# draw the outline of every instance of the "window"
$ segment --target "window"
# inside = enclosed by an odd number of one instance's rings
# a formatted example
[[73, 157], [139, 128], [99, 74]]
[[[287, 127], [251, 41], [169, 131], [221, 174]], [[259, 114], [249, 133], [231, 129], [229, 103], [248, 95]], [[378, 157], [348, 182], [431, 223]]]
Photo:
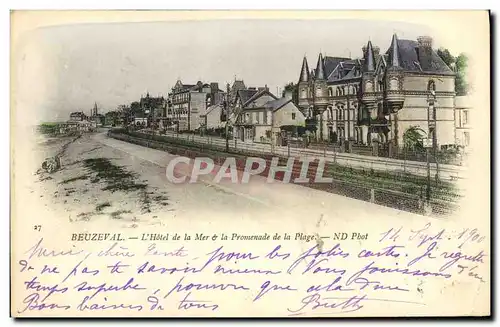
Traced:
[[434, 136], [435, 130], [432, 126], [430, 129], [429, 127], [429, 137], [430, 139], [434, 139]]
[[383, 113], [383, 108], [381, 103], [378, 104], [377, 113], [377, 118], [382, 118], [384, 116]]
[[431, 79], [428, 83], [428, 91], [434, 91], [436, 90], [436, 86], [434, 81], [432, 80]]
[[464, 144], [465, 146], [469, 146], [470, 142], [470, 136], [469, 132], [464, 132]]
[[296, 113], [292, 113], [292, 120], [295, 120], [296, 116]]
[[463, 123], [464, 125], [468, 124], [469, 119], [468, 118], [468, 112], [469, 111], [465, 110], [463, 112]]

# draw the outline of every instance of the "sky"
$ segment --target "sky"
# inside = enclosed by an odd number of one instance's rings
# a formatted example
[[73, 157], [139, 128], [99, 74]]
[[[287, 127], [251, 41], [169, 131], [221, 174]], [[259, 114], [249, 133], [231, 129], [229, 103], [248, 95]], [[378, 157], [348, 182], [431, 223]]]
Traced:
[[319, 52], [331, 56], [351, 56], [355, 58], [362, 56], [362, 47], [370, 40], [384, 52], [390, 45], [392, 34], [396, 32], [400, 39], [415, 39], [423, 34], [434, 37], [434, 48], [439, 47], [439, 39], [430, 27], [389, 21], [337, 20], [227, 20], [135, 23], [104, 23], [69, 25], [40, 28], [23, 36], [16, 49], [11, 72], [14, 76], [13, 92], [18, 110], [23, 113], [32, 112], [37, 121], [63, 121], [69, 119], [69, 112], [82, 111], [89, 113], [95, 101], [102, 112], [113, 110], [120, 104], [129, 104], [149, 92], [151, 96], [166, 95], [178, 79], [187, 84], [194, 84], [199, 80], [209, 83], [218, 82], [221, 88], [237, 79], [243, 79], [247, 86], [268, 86], [273, 93], [289, 82], [298, 81], [303, 55], [307, 56], [310, 69], [315, 68]]

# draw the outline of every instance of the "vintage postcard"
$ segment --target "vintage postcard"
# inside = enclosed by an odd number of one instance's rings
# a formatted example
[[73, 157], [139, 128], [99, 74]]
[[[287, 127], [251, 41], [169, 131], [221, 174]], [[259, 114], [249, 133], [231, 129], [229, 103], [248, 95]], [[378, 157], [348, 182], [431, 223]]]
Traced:
[[486, 11], [15, 11], [11, 13], [11, 316], [16, 317], [376, 317], [485, 316], [491, 315], [490, 144], [490, 21]]

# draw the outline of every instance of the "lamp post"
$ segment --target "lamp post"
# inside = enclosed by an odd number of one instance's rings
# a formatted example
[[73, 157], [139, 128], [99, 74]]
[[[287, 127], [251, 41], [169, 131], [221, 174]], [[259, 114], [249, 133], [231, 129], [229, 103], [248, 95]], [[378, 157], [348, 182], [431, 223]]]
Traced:
[[229, 100], [230, 88], [228, 82], [226, 85], [226, 94], [224, 98], [223, 104], [224, 108], [226, 122], [225, 123], [225, 136], [226, 144], [225, 149], [226, 147], [226, 152], [229, 152], [229, 121], [230, 117], [229, 110]]
[[427, 169], [427, 180], [426, 195], [427, 205], [430, 201], [430, 195], [431, 189], [430, 180], [431, 182], [430, 173], [430, 164], [429, 155], [430, 149], [427, 145], [426, 149], [426, 153]]
[[229, 152], [229, 134], [228, 136], [229, 128], [229, 118], [226, 110], [226, 115], [225, 130], [225, 134], [226, 148], [226, 152]]
[[226, 148], [226, 152], [229, 152], [229, 134], [228, 136], [229, 128], [229, 123], [228, 118], [226, 118], [225, 129]]
[[[431, 183], [430, 160], [430, 149], [431, 147], [435, 149], [435, 144], [436, 134], [434, 129], [432, 139], [429, 137], [431, 132], [431, 112], [434, 119], [435, 91], [430, 89], [430, 94], [428, 98], [428, 111], [427, 115], [428, 127], [427, 137], [426, 141], [424, 145], [426, 149], [427, 173], [426, 201], [426, 210], [430, 210], [430, 205]], [[435, 119], [434, 122], [435, 125]]]
[[431, 96], [432, 112], [433, 130], [432, 139], [433, 145], [432, 143], [433, 149], [433, 154], [436, 167], [436, 183], [439, 179], [439, 166], [437, 156], [437, 127], [436, 104], [437, 104], [435, 90], [430, 90]]
[[288, 159], [290, 156], [290, 144], [291, 136], [291, 132], [287, 131], [286, 134], [287, 132], [286, 136], [287, 134], [287, 145], [288, 155]]
[[273, 155], [275, 150], [274, 139], [274, 112], [271, 111], [271, 136], [270, 140], [271, 144], [270, 143], [271, 148], [271, 152]]

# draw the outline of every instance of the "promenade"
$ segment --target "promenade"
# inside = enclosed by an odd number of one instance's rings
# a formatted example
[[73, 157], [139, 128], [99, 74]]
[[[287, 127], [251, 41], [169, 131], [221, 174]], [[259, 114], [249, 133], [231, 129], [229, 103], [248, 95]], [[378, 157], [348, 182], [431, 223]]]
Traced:
[[[340, 153], [325, 149], [323, 150], [303, 148], [298, 148], [282, 146], [272, 146], [271, 144], [254, 142], [249, 141], [245, 142], [236, 139], [229, 141], [229, 148], [233, 150], [247, 150], [255, 153], [272, 154], [283, 156], [306, 157], [314, 159], [324, 158], [328, 162], [333, 162], [346, 167], [372, 169], [382, 171], [404, 172], [422, 176], [427, 176], [427, 163], [425, 162], [402, 160], [380, 157], [359, 155], [350, 153]], [[439, 178], [444, 180], [463, 179], [467, 177], [467, 167], [430, 163], [430, 169], [432, 178], [439, 172]], [[176, 138], [193, 142], [200, 144], [208, 144], [223, 149], [226, 147], [226, 140], [220, 137], [214, 136], [201, 136], [193, 134], [180, 134], [175, 132], [167, 131], [165, 136]]]

